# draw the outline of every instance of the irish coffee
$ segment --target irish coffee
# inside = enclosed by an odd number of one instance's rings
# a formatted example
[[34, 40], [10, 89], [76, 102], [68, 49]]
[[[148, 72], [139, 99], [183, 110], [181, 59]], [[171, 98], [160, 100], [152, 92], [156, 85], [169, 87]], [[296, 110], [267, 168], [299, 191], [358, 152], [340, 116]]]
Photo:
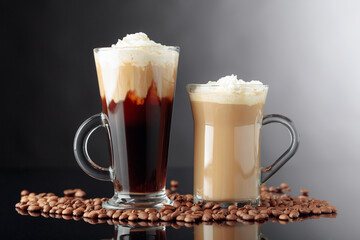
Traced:
[[[115, 193], [112, 198], [102, 204], [103, 208], [118, 209], [131, 209], [160, 208], [165, 204], [171, 204], [165, 192], [166, 173], [172, 110], [176, 79], [179, 53], [179, 47], [164, 46], [151, 40], [143, 33], [137, 33], [128, 35], [110, 47], [94, 49], [94, 54], [103, 113], [94, 115], [83, 122], [77, 131], [74, 141], [74, 153], [79, 166], [89, 175], [100, 180], [113, 181]], [[111, 160], [111, 164], [109, 168], [100, 167], [90, 159], [87, 148], [88, 138], [99, 126], [107, 129], [108, 145]]]
[[[111, 48], [95, 50], [95, 58], [103, 111], [107, 115], [111, 134], [109, 138], [109, 147], [112, 151], [111, 166], [115, 191], [119, 193], [141, 194], [156, 193], [165, 189], [166, 172], [173, 98], [174, 94], [177, 69], [178, 53], [175, 49], [158, 44], [148, 39], [145, 34], [139, 33], [126, 37]], [[128, 43], [139, 42], [140, 46]]]
[[237, 202], [257, 201], [259, 196], [260, 176], [260, 134], [262, 123], [263, 109], [267, 92], [267, 87], [256, 81], [246, 83], [240, 80], [237, 80], [235, 76], [228, 76], [216, 82], [200, 85], [189, 85], [188, 90], [190, 98], [194, 121], [194, 197], [198, 201]]

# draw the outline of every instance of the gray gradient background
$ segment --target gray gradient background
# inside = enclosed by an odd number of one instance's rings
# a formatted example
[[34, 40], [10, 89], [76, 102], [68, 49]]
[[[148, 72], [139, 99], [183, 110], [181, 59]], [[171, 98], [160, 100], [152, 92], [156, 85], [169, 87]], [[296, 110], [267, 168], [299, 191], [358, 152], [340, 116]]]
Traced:
[[[334, 205], [360, 198], [360, 191], [353, 191], [360, 166], [360, 129], [358, 122], [360, 118], [360, 2], [355, 0], [292, 0], [194, 1], [170, 1], [67, 1], [7, 2], [2, 14], [4, 33], [1, 42], [3, 55], [2, 59], [5, 87], [2, 92], [3, 103], [1, 161], [1, 168], [62, 167], [77, 167], [72, 150], [73, 137], [80, 123], [90, 116], [101, 111], [101, 106], [92, 51], [95, 47], [109, 46], [128, 33], [142, 31], [147, 33], [151, 39], [169, 45], [179, 45], [181, 49], [172, 127], [168, 167], [192, 166], [193, 146], [193, 129], [191, 111], [185, 87], [187, 83], [203, 83], [230, 74], [236, 74], [245, 80], [259, 79], [270, 86], [264, 113], [278, 113], [286, 115], [294, 121], [301, 136], [300, 148], [294, 158], [283, 167], [269, 182], [274, 185], [286, 181], [297, 191], [301, 188], [309, 188], [314, 197], [330, 200]], [[289, 137], [285, 129], [276, 125], [264, 127], [262, 139], [262, 165], [268, 165], [288, 147]], [[97, 132], [91, 141], [91, 156], [104, 166], [108, 165], [104, 132]]]

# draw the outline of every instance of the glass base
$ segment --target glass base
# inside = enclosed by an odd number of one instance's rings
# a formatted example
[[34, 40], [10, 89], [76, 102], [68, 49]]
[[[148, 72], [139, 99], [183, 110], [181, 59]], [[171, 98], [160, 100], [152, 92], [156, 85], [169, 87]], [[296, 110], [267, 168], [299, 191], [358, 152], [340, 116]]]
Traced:
[[238, 208], [243, 207], [246, 205], [251, 205], [252, 207], [256, 207], [260, 206], [260, 197], [258, 197], [254, 199], [245, 200], [235, 201], [224, 201], [208, 200], [204, 200], [198, 197], [199, 196], [194, 196], [194, 203], [201, 203], [214, 202], [221, 205], [222, 208], [228, 208], [230, 205], [234, 205], [238, 207]]
[[163, 207], [163, 205], [167, 204], [171, 204], [171, 200], [166, 196], [165, 191], [162, 191], [158, 193], [144, 194], [125, 194], [115, 193], [113, 197], [107, 201], [102, 204], [102, 207], [108, 209], [137, 209], [154, 208], [159, 209]]

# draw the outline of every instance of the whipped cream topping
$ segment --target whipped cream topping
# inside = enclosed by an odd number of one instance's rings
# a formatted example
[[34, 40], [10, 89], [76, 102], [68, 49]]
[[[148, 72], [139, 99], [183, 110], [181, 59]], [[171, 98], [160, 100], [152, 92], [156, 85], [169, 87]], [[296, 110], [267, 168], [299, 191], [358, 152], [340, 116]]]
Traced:
[[135, 92], [136, 96], [140, 98], [145, 98], [153, 82], [155, 83], [158, 93], [159, 98], [173, 96], [173, 93], [175, 84], [179, 53], [176, 48], [163, 45], [150, 40], [146, 34], [141, 33], [129, 34], [115, 44], [110, 48], [95, 49], [94, 52], [98, 76], [101, 98], [105, 97], [108, 105], [113, 99], [116, 103], [125, 99], [129, 91]]
[[126, 47], [164, 47], [164, 46], [149, 39], [147, 35], [145, 33], [139, 32], [140, 33], [131, 34], [127, 34], [123, 39], [119, 39], [117, 43], [112, 45], [112, 47], [119, 47], [117, 48]]
[[192, 101], [199, 101], [214, 102], [226, 104], [241, 104], [252, 105], [260, 103], [264, 103], [266, 98], [268, 87], [261, 82], [257, 80], [253, 80], [249, 82], [243, 81], [242, 79], [238, 79], [236, 75], [229, 75], [224, 77], [223, 77], [216, 81], [210, 81], [206, 84], [190, 85], [190, 88], [188, 88], [189, 93]]

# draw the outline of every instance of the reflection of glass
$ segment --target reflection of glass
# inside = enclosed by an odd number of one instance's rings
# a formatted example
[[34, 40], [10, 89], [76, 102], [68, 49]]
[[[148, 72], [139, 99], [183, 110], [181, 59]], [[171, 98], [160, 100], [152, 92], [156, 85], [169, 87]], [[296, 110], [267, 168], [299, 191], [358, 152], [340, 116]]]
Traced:
[[208, 225], [204, 224], [194, 225], [194, 240], [224, 240], [222, 239], [231, 240], [253, 240], [268, 239], [264, 235], [260, 233], [259, 225], [255, 224], [249, 225], [238, 223], [233, 226], [226, 225], [214, 224]]
[[140, 226], [134, 227], [118, 225], [115, 225], [114, 238], [112, 239], [117, 240], [165, 240], [166, 238], [165, 226], [153, 227], [138, 227]]

